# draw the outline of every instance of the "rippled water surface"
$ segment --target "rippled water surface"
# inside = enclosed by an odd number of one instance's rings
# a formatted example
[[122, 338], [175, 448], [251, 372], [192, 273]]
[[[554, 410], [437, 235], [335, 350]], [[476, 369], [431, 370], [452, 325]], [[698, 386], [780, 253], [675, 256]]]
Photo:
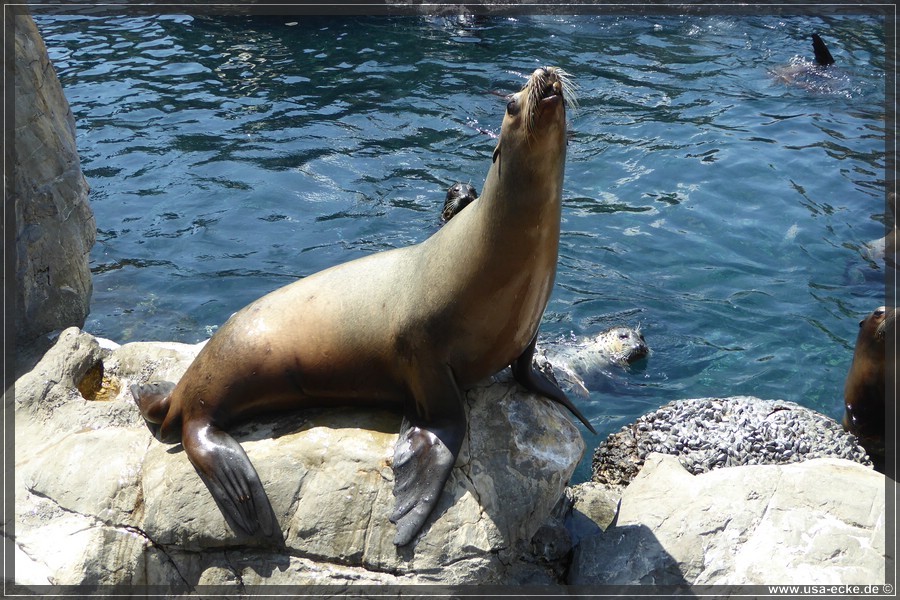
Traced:
[[[882, 266], [865, 259], [864, 243], [884, 234], [885, 140], [883, 23], [880, 17], [666, 16], [529, 16], [480, 19], [126, 16], [35, 16], [76, 118], [79, 148], [99, 231], [92, 257], [94, 293], [88, 331], [117, 341], [154, 340], [200, 341], [243, 305], [276, 288], [335, 263], [423, 240], [435, 230], [446, 187], [458, 180], [482, 186], [504, 110], [502, 95], [517, 90], [534, 67], [557, 64], [576, 76], [580, 107], [570, 114], [571, 138], [568, 151], [558, 276], [541, 330], [545, 339], [593, 333], [615, 324], [640, 325], [653, 352], [646, 363], [628, 371], [612, 370], [607, 384], [579, 404], [600, 432], [596, 438], [584, 431], [589, 450], [575, 479], [589, 478], [589, 451], [610, 432], [673, 399], [740, 394], [795, 401], [838, 419], [859, 318], [884, 302]], [[803, 71], [812, 55], [810, 33], [821, 33], [838, 64], [823, 75]]]

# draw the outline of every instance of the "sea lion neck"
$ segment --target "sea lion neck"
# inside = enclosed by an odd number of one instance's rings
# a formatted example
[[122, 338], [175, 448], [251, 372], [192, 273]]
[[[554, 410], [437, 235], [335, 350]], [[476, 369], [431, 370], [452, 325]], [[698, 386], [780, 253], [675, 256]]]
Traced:
[[530, 223], [554, 229], [550, 223], [559, 221], [566, 149], [566, 104], [575, 99], [566, 97], [571, 94], [572, 84], [563, 71], [554, 67], [545, 67], [535, 71], [521, 90], [509, 98], [500, 136], [492, 156], [492, 162], [486, 178], [481, 197], [483, 210], [488, 211], [504, 222], [510, 221], [519, 225], [514, 229], [519, 231]]

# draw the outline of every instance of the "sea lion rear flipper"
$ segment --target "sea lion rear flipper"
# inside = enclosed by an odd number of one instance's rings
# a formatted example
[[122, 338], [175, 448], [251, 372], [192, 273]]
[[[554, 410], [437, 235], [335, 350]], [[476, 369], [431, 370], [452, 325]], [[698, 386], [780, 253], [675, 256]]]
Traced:
[[835, 62], [826, 45], [819, 35], [814, 33], [812, 36], [813, 48], [815, 56], [815, 63], [821, 66], [828, 66], [834, 64]]
[[[404, 416], [395, 449], [393, 461], [395, 509], [389, 520], [397, 526], [397, 533], [393, 541], [396, 546], [403, 546], [410, 542], [421, 529], [440, 498], [444, 486], [452, 470], [466, 432], [466, 421], [462, 403], [462, 394], [448, 368], [432, 386], [423, 386], [422, 394], [428, 394], [428, 415], [408, 414]], [[417, 401], [417, 406], [424, 405]]]
[[284, 542], [281, 530], [261, 482], [249, 458], [236, 440], [223, 431], [209, 424], [185, 429], [183, 437], [185, 452], [231, 527], [241, 532], [278, 546], [283, 546]]
[[591, 433], [597, 433], [591, 424], [574, 405], [560, 388], [549, 380], [543, 373], [534, 369], [533, 362], [537, 338], [537, 332], [529, 345], [522, 354], [511, 366], [514, 378], [528, 390], [560, 403], [582, 422]]

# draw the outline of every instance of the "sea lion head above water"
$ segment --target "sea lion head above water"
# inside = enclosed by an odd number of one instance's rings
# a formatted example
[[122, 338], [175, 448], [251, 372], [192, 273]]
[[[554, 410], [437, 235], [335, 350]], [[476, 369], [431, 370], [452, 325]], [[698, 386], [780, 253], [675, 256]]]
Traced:
[[597, 335], [593, 341], [594, 346], [605, 349], [611, 361], [622, 366], [631, 364], [647, 356], [650, 352], [640, 328], [632, 328], [624, 326], [615, 326], [604, 331]]
[[477, 199], [477, 193], [474, 187], [468, 183], [457, 182], [448, 189], [441, 216], [441, 222], [445, 223], [471, 203]]

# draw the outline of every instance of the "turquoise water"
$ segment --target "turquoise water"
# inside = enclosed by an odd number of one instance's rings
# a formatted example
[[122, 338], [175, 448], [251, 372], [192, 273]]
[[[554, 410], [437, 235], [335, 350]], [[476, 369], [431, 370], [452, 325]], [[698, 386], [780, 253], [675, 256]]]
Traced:
[[[885, 144], [885, 34], [879, 17], [669, 16], [530, 16], [469, 19], [345, 17], [341, 18], [64, 17], [36, 16], [75, 117], [80, 151], [99, 231], [92, 257], [94, 293], [86, 330], [122, 343], [139, 340], [200, 341], [246, 303], [301, 276], [366, 254], [421, 241], [436, 230], [446, 187], [467, 180], [480, 190], [506, 104], [500, 95], [516, 91], [533, 68], [550, 63], [573, 73], [579, 86], [577, 111], [572, 112], [557, 283], [540, 331], [546, 339], [596, 332], [615, 324], [640, 325], [653, 353], [639, 369], [612, 372], [609, 384], [578, 403], [600, 433], [595, 437], [582, 428], [589, 450], [575, 478], [588, 479], [590, 452], [606, 435], [666, 402], [680, 398], [743, 394], [790, 400], [840, 418], [843, 388], [860, 317], [884, 302], [883, 271], [864, 257], [863, 243], [884, 234]], [[774, 72], [812, 57], [810, 33], [820, 32], [838, 63], [828, 76], [803, 76], [785, 83]]]

